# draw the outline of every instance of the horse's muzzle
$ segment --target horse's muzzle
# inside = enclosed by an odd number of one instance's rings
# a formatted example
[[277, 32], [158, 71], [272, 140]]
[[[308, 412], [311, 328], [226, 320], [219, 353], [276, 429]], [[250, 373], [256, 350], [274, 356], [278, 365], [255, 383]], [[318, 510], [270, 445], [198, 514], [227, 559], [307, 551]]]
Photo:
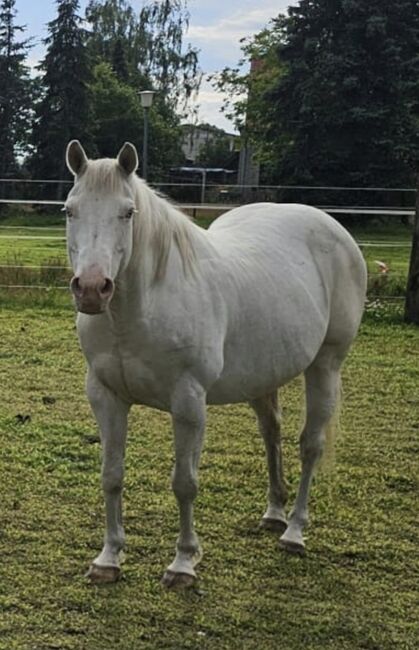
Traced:
[[114, 292], [114, 284], [113, 280], [97, 273], [91, 274], [83, 274], [73, 277], [70, 284], [70, 288], [74, 296], [77, 309], [83, 313], [92, 315], [99, 314], [104, 312], [112, 297]]

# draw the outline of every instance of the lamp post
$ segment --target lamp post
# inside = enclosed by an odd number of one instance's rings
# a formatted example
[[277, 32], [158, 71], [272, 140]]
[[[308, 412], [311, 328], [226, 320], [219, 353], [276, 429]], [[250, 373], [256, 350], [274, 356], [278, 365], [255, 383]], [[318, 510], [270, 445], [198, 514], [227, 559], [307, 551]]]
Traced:
[[139, 93], [143, 110], [144, 118], [143, 145], [143, 176], [144, 180], [147, 180], [148, 152], [148, 114], [149, 110], [153, 103], [154, 91], [145, 90], [147, 91], [140, 91]]

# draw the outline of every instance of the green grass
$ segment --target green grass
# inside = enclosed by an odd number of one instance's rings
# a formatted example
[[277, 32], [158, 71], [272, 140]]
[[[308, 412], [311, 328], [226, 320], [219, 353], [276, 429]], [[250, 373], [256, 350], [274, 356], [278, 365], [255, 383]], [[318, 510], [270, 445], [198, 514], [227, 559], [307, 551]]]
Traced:
[[[51, 209], [40, 213], [9, 207], [6, 211], [0, 214], [0, 264], [19, 264], [34, 265], [48, 262], [52, 260], [61, 260], [62, 263], [67, 264], [67, 255], [65, 245], [65, 220], [63, 214], [59, 210]], [[40, 239], [51, 236], [55, 239]], [[15, 239], [23, 236], [29, 239]]]
[[[363, 254], [366, 259], [370, 278], [369, 287], [370, 294], [379, 295], [386, 295], [403, 296], [405, 292], [412, 239], [412, 229], [397, 222], [391, 223], [372, 222], [370, 225], [349, 227], [350, 231], [359, 243]], [[384, 275], [380, 273], [376, 260], [384, 262], [390, 271]], [[374, 243], [374, 246], [368, 246], [368, 243]]]
[[[199, 588], [185, 593], [165, 592], [158, 583], [164, 569], [172, 559], [178, 528], [176, 504], [169, 485], [173, 455], [169, 416], [140, 406], [131, 412], [125, 495], [127, 550], [123, 581], [113, 586], [100, 588], [89, 585], [82, 575], [101, 546], [103, 506], [99, 485], [99, 448], [96, 428], [83, 393], [84, 361], [78, 346], [71, 307], [52, 301], [41, 306], [10, 302], [3, 306], [0, 319], [0, 383], [3, 391], [0, 406], [0, 465], [1, 487], [0, 526], [0, 649], [136, 650], [140, 649], [275, 650], [388, 650], [417, 648], [418, 630], [417, 557], [418, 533], [417, 523], [419, 396], [419, 329], [403, 325], [393, 308], [370, 310], [344, 370], [344, 404], [334, 472], [319, 477], [312, 491], [307, 557], [299, 558], [280, 553], [276, 536], [256, 528], [265, 505], [266, 473], [264, 455], [251, 410], [244, 405], [210, 408], [205, 449], [200, 470], [201, 483], [195, 519], [204, 549]], [[295, 494], [299, 473], [297, 437], [301, 421], [301, 384], [299, 380], [282, 390], [285, 466], [292, 498]]]

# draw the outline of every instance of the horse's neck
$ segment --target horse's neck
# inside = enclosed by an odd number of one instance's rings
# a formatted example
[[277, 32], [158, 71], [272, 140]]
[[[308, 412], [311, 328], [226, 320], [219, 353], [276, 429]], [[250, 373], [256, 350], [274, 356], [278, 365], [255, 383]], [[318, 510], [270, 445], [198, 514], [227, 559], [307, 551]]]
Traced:
[[[134, 236], [134, 245], [133, 260], [137, 259], [138, 266], [154, 266], [155, 276], [152, 280], [159, 279], [165, 275], [168, 262], [174, 262], [180, 257], [183, 268], [190, 271], [201, 255], [207, 256], [206, 249], [211, 247], [205, 232], [194, 224], [189, 218], [163, 198], [146, 186], [138, 186], [137, 201], [138, 205], [137, 226]], [[144, 269], [148, 272], [149, 268]]]

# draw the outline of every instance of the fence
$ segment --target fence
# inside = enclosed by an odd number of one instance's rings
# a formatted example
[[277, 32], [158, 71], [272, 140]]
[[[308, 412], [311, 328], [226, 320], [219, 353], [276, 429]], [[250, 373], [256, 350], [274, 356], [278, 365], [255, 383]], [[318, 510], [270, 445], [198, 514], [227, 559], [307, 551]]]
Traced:
[[[338, 218], [344, 217], [360, 221], [369, 218], [399, 218], [406, 224], [414, 215], [415, 190], [408, 188], [366, 188], [287, 186], [262, 186], [210, 185], [206, 187], [206, 203], [190, 200], [196, 196], [201, 197], [201, 184], [158, 183], [153, 186], [173, 198], [182, 197], [180, 208], [195, 217], [198, 213], [211, 215], [220, 214], [240, 203], [257, 201], [306, 202], [321, 208]], [[62, 259], [56, 259], [55, 263], [41, 262], [37, 264], [26, 263], [21, 259], [10, 257], [10, 247], [8, 260], [0, 259], [0, 289], [48, 289], [67, 290], [70, 269], [63, 260], [66, 256], [64, 244], [65, 240], [64, 226], [28, 226], [26, 221], [39, 214], [33, 208], [59, 209], [63, 204], [63, 199], [53, 197], [58, 188], [62, 192], [71, 186], [72, 181], [57, 181], [9, 179], [0, 179], [0, 203], [25, 208], [25, 225], [5, 225], [0, 221], [0, 244], [5, 242], [36, 242], [38, 254], [45, 242], [45, 254], [49, 249], [48, 242], [62, 243]], [[410, 249], [410, 242], [359, 240], [359, 245], [365, 249]], [[370, 273], [370, 278], [390, 277], [385, 265], [377, 268], [377, 273]], [[390, 278], [403, 277], [393, 271]], [[336, 198], [340, 198], [340, 203], [333, 203]], [[47, 227], [49, 234], [43, 234]], [[44, 198], [39, 198], [41, 191]]]
[[[415, 192], [413, 188], [352, 187], [269, 185], [270, 186], [215, 184], [208, 181], [203, 189], [202, 183], [190, 182], [175, 182], [162, 180], [149, 184], [177, 202], [197, 204], [238, 204], [262, 201], [307, 203], [325, 207], [342, 207], [360, 206], [365, 208], [414, 209]], [[6, 178], [0, 178], [0, 202], [6, 203], [24, 201], [33, 204], [46, 204], [55, 205], [62, 202], [73, 182], [69, 180], [46, 180]]]

